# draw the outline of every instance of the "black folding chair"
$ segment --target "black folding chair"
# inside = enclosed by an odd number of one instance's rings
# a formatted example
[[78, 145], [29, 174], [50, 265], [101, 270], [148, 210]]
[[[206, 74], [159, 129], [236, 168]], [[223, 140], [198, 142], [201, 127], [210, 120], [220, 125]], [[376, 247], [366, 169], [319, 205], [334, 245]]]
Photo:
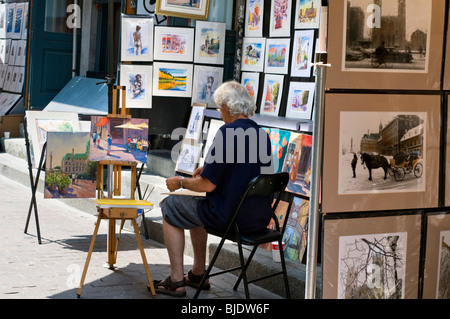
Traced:
[[[284, 278], [284, 282], [286, 293], [286, 298], [290, 299], [290, 293], [282, 244], [282, 240], [283, 234], [280, 228], [275, 212], [272, 217], [274, 220], [276, 229], [270, 229], [266, 227], [260, 231], [249, 234], [240, 234], [238, 227], [235, 221], [237, 214], [242, 204], [247, 197], [254, 196], [269, 196], [273, 194], [277, 198], [272, 208], [274, 212], [279, 202], [289, 181], [289, 176], [287, 172], [273, 174], [261, 175], [256, 177], [251, 181], [241, 197], [236, 209], [225, 232], [217, 231], [213, 229], [205, 228], [207, 233], [222, 238], [218, 247], [202, 279], [199, 287], [194, 295], [194, 299], [198, 298], [199, 294], [208, 278], [218, 275], [237, 270], [241, 270], [241, 273], [233, 289], [236, 290], [241, 280], [243, 280], [246, 298], [250, 298], [248, 286], [251, 283], [278, 275], [282, 274]], [[282, 271], [248, 281], [246, 271], [259, 245], [273, 242], [278, 241], [281, 260]], [[224, 243], [228, 239], [238, 244], [240, 267], [233, 268], [211, 274], [211, 271], [222, 248]], [[254, 246], [248, 258], [245, 264], [242, 245]]]

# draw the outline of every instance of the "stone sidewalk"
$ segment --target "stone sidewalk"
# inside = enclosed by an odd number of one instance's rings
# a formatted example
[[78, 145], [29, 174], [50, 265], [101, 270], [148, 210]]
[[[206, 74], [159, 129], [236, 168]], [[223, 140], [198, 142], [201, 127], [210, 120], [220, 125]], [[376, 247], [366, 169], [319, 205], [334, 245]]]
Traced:
[[[44, 199], [42, 193], [37, 192], [37, 204], [42, 243], [38, 243], [35, 218], [32, 212], [27, 233], [24, 232], [28, 210], [31, 198], [31, 189], [0, 174], [0, 299], [75, 299], [84, 265], [97, 218], [92, 214], [81, 211], [58, 200]], [[123, 229], [115, 270], [111, 270], [106, 267], [107, 255], [106, 251], [107, 231], [107, 221], [102, 221], [81, 295], [81, 299], [173, 299], [173, 297], [158, 294], [153, 298], [147, 288], [145, 271], [134, 233]], [[161, 244], [141, 236], [153, 279], [163, 279], [169, 275], [170, 271], [166, 248]], [[242, 288], [235, 292], [232, 288], [237, 277], [229, 273], [211, 279], [212, 290], [199, 294], [202, 299], [239, 299], [246, 298]], [[282, 297], [251, 284], [250, 294], [253, 299], [278, 299]], [[187, 294], [183, 299], [191, 299], [196, 290], [186, 286]], [[185, 255], [186, 272], [191, 268], [192, 258]]]

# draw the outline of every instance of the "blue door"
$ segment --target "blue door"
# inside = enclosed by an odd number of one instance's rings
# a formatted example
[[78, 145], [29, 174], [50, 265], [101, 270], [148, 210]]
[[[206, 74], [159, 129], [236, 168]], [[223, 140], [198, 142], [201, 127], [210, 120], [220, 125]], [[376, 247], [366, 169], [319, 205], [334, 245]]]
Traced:
[[[66, 12], [69, 5], [73, 4], [73, 0], [30, 0], [31, 16], [30, 55], [28, 97], [26, 104], [28, 109], [43, 110], [47, 105], [69, 81], [72, 77], [73, 30], [70, 26], [69, 18], [72, 12]], [[80, 36], [78, 31], [78, 44]]]

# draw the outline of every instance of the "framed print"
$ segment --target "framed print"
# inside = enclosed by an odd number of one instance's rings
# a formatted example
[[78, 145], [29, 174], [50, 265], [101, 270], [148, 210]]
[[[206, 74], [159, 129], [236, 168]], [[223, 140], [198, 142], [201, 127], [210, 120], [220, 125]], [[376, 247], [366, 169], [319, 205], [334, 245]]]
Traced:
[[328, 63], [332, 65], [327, 75], [326, 87], [333, 89], [376, 89], [423, 90], [439, 90], [441, 86], [441, 80], [444, 24], [446, 13], [444, 0], [414, 0], [397, 1], [383, 0], [375, 2], [371, 0], [339, 0], [329, 2], [329, 31], [328, 38], [333, 40], [328, 42]]
[[245, 27], [245, 37], [263, 37], [263, 27], [264, 5], [264, 0], [247, 0], [246, 3]]
[[323, 273], [323, 299], [418, 299], [419, 279], [421, 224], [421, 214], [406, 215], [359, 218], [325, 219], [324, 224]]
[[111, 118], [103, 116], [91, 116], [90, 144], [89, 160], [94, 161], [110, 160], [127, 162], [130, 161], [142, 163], [147, 163], [147, 153], [149, 145], [148, 136], [148, 119], [128, 118]]
[[121, 61], [132, 61], [149, 62], [153, 60], [153, 27], [154, 23], [153, 19], [148, 16], [130, 16], [122, 15], [121, 36]]
[[186, 131], [184, 138], [186, 140], [190, 139], [196, 142], [199, 142], [202, 136], [203, 112], [204, 114], [205, 107], [203, 106], [199, 106], [193, 105], [192, 107], [190, 116]]
[[264, 38], [244, 38], [243, 42], [242, 53], [242, 61], [241, 70], [246, 71], [263, 72], [264, 68], [264, 62], [266, 39]]
[[182, 61], [193, 62], [194, 42], [194, 28], [181, 28], [161, 26], [155, 26], [154, 31], [154, 59], [157, 60]]
[[153, 96], [191, 97], [192, 93], [193, 64], [163, 63], [154, 62], [153, 65], [153, 72], [154, 76], [153, 81]]
[[222, 120], [212, 119], [209, 122], [209, 126], [206, 135], [206, 141], [202, 157], [200, 164], [202, 165], [205, 159], [212, 144], [216, 134], [220, 127], [224, 125], [226, 123]]
[[245, 86], [250, 95], [254, 98], [256, 104], [256, 101], [258, 97], [259, 85], [259, 81], [260, 75], [259, 73], [249, 72], [242, 72], [241, 77], [241, 84]]
[[322, 4], [322, 0], [295, 0], [296, 5], [295, 8], [295, 13], [294, 18], [295, 22], [294, 27], [296, 29], [318, 29], [320, 24], [320, 16]]
[[170, 16], [179, 17], [189, 19], [203, 20], [207, 20], [209, 12], [210, 0], [156, 0], [156, 14]]
[[312, 112], [314, 96], [315, 92], [315, 82], [290, 82], [289, 92], [288, 97], [286, 109], [286, 118], [306, 119], [310, 120], [312, 116]]
[[271, 1], [270, 20], [270, 26], [269, 33], [270, 37], [290, 37], [291, 24], [292, 0], [278, 0], [276, 1]]
[[223, 80], [223, 67], [215, 67], [195, 65], [194, 68], [194, 77], [192, 98], [192, 102], [199, 103], [206, 103], [208, 107], [216, 107], [213, 97], [215, 90], [222, 84]]
[[447, 161], [445, 163], [445, 177], [446, 175], [445, 182], [445, 188], [444, 205], [446, 206], [450, 206], [450, 178], [448, 178], [450, 175], [450, 164], [448, 161], [450, 158], [450, 124], [449, 126], [450, 114], [448, 112], [450, 109], [450, 102], [448, 94], [446, 96], [447, 111], [448, 118], [447, 116], [447, 120], [446, 139], [447, 137], [445, 151]]
[[189, 175], [193, 174], [198, 165], [202, 148], [202, 144], [189, 141], [183, 141], [180, 152], [176, 164], [175, 171], [184, 173]]
[[423, 284], [423, 299], [450, 299], [450, 283], [449, 279], [450, 259], [450, 215], [447, 211], [440, 213], [431, 213], [427, 215], [426, 244], [425, 255], [424, 279]]
[[9, 57], [7, 61], [7, 64], [11, 66], [16, 65], [15, 60], [16, 62], [17, 49], [18, 41], [16, 40], [12, 40], [11, 43], [10, 48], [10, 52]]
[[284, 39], [267, 39], [266, 42], [265, 67], [265, 73], [287, 74], [288, 73], [290, 42], [290, 38]]
[[291, 68], [291, 77], [311, 77], [311, 65], [313, 62], [313, 56], [314, 34], [314, 30], [299, 30], [295, 31], [293, 43], [293, 50]]
[[195, 63], [216, 64], [224, 64], [225, 40], [225, 33], [226, 25], [225, 23], [197, 21], [195, 31], [195, 52], [194, 61]]
[[14, 26], [15, 8], [17, 4], [15, 3], [7, 3], [6, 6], [6, 37], [11, 39], [13, 38]]
[[79, 127], [78, 114], [73, 112], [54, 112], [32, 111], [26, 111], [26, 118], [27, 132], [29, 136], [30, 146], [30, 153], [33, 167], [35, 167], [35, 163], [39, 163], [43, 146], [47, 139], [47, 132], [51, 131], [74, 132], [79, 131]]
[[[139, 65], [121, 64], [120, 69], [120, 85], [126, 87], [126, 107], [131, 108], [152, 108], [152, 90], [153, 74], [151, 65]], [[121, 94], [121, 100], [123, 97]]]
[[47, 137], [47, 146], [44, 194], [44, 198], [96, 198], [97, 163], [89, 160], [89, 132], [48, 132]]
[[426, 96], [416, 95], [374, 94], [325, 94], [325, 120], [327, 124], [324, 135], [323, 188], [323, 211], [329, 213], [351, 211], [368, 211], [438, 207], [440, 124], [440, 95], [430, 95]]
[[14, 92], [18, 93], [22, 93], [23, 89], [24, 82], [25, 78], [25, 67], [16, 67], [17, 69], [17, 84], [16, 84]]
[[284, 75], [266, 74], [264, 82], [264, 88], [261, 103], [260, 112], [258, 113], [273, 116], [278, 116], [280, 108], [283, 90]]

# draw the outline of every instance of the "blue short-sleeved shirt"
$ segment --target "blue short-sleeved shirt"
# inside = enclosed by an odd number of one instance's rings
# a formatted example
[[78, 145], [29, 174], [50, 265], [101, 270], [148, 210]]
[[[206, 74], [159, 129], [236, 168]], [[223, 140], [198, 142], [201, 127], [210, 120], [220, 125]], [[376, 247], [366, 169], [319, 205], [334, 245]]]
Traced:
[[[197, 210], [202, 222], [207, 226], [219, 230], [225, 230], [227, 224], [236, 208], [242, 194], [250, 181], [255, 177], [262, 174], [273, 173], [271, 146], [268, 134], [251, 119], [238, 119], [233, 122], [223, 125], [218, 131], [206, 158], [201, 176], [211, 181], [216, 187], [213, 191], [207, 194], [205, 199], [198, 201]], [[243, 204], [237, 216], [237, 222], [240, 232], [247, 233], [255, 231], [267, 226], [273, 213], [271, 206], [273, 197], [249, 197]]]

